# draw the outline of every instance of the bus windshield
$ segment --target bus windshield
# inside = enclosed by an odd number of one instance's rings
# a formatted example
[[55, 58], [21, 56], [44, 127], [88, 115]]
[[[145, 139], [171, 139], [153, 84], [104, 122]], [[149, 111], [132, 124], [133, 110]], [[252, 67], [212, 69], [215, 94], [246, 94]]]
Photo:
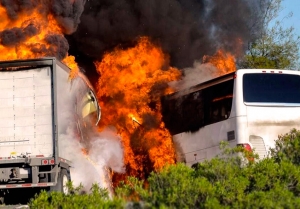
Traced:
[[267, 103], [300, 103], [300, 76], [291, 74], [257, 73], [243, 74], [243, 94], [244, 102]]

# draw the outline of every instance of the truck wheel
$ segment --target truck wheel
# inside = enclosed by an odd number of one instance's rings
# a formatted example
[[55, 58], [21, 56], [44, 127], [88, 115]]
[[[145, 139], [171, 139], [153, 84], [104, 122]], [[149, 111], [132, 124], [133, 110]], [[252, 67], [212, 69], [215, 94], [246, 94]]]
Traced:
[[69, 188], [68, 190], [67, 184], [71, 179], [70, 180], [70, 175], [67, 171], [66, 169], [62, 169], [62, 173], [61, 177], [62, 183], [62, 191], [64, 194], [68, 194], [69, 192]]
[[70, 174], [67, 170], [62, 168], [60, 173], [58, 174], [57, 185], [51, 188], [51, 191], [56, 191], [61, 192], [65, 194], [68, 194], [69, 192], [69, 190], [67, 186], [67, 182], [71, 180], [70, 175]]

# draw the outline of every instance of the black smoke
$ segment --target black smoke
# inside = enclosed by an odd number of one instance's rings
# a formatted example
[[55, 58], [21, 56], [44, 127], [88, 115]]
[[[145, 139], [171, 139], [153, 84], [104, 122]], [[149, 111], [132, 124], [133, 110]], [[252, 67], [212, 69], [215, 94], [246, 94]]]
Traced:
[[146, 36], [151, 37], [152, 41], [161, 45], [164, 51], [170, 55], [171, 65], [181, 68], [191, 66], [195, 60], [201, 60], [204, 55], [211, 55], [215, 53], [217, 49], [222, 48], [233, 53], [237, 56], [244, 50], [249, 39], [253, 38], [253, 31], [260, 30], [259, 24], [255, 24], [259, 15], [259, 3], [265, 0], [154, 0], [88, 0], [85, 5], [84, 11], [81, 17], [81, 23], [75, 33], [67, 38], [70, 44], [71, 53], [77, 56], [78, 61], [101, 59], [103, 53], [117, 46], [126, 47], [134, 43], [139, 36]]
[[63, 35], [46, 35], [45, 39], [46, 45], [37, 43], [29, 45], [28, 45], [32, 52], [40, 57], [44, 56], [49, 57], [53, 56], [60, 60], [61, 60], [66, 57], [69, 49], [69, 46], [67, 41], [64, 37]]
[[17, 20], [19, 18], [19, 14], [26, 11], [31, 12], [34, 7], [38, 6], [38, 1], [30, 0], [1, 0], [0, 2], [1, 6], [5, 7], [8, 17], [13, 20]]
[[19, 28], [15, 27], [10, 29], [4, 30], [1, 32], [0, 33], [0, 44], [7, 47], [16, 45], [37, 34], [38, 33], [38, 29], [32, 24], [30, 24], [23, 28]]
[[[49, 14], [50, 14], [56, 19], [64, 34], [70, 34], [76, 31], [77, 27], [80, 22], [80, 17], [84, 9], [85, 0], [0, 0], [0, 5], [5, 8], [8, 18], [13, 21], [22, 20], [24, 15], [30, 15], [36, 10], [46, 21]], [[16, 49], [24, 43], [36, 56], [54, 56], [61, 60], [68, 54], [69, 46], [67, 39], [61, 34], [50, 34], [46, 35], [44, 40], [46, 44], [41, 43], [27, 44], [26, 40], [40, 33], [41, 31], [41, 20], [33, 18], [22, 22], [21, 26], [9, 28], [9, 24], [4, 30], [0, 31], [0, 44], [6, 47], [15, 47]]]
[[80, 17], [84, 9], [84, 5], [86, 1], [87, 0], [51, 0], [50, 3], [51, 12], [53, 13], [56, 19], [64, 30], [65, 34], [72, 34], [77, 28], [77, 27], [80, 22]]

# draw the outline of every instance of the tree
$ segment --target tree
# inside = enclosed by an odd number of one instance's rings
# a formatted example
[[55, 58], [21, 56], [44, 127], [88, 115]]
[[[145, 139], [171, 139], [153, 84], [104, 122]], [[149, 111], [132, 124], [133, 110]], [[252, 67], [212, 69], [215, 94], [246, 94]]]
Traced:
[[294, 14], [291, 13], [286, 17], [282, 20], [277, 20], [279, 13], [282, 9], [281, 4], [283, 0], [260, 0], [260, 8], [264, 11], [260, 14], [264, 14], [262, 18], [257, 18], [262, 20], [262, 22], [256, 23], [261, 25], [261, 30], [258, 32], [254, 31], [253, 34], [255, 38], [253, 41], [248, 44], [248, 50], [246, 54], [242, 63], [242, 67], [247, 68], [288, 69], [296, 69], [299, 59], [299, 49], [298, 45], [300, 42], [300, 37], [296, 35], [293, 27], [285, 28], [282, 26], [284, 19], [292, 16]]

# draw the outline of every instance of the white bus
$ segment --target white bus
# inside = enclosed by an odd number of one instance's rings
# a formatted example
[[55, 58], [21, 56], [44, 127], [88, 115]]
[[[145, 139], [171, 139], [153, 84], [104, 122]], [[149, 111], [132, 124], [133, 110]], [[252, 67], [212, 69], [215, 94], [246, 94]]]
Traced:
[[231, 147], [238, 145], [242, 145], [247, 149], [254, 149], [261, 159], [267, 155], [269, 148], [274, 147], [277, 136], [288, 132], [293, 128], [300, 129], [300, 72], [287, 70], [251, 69], [241, 69], [234, 72], [197, 85], [188, 89], [167, 96], [162, 99], [162, 113], [165, 124], [173, 136], [173, 140], [177, 154], [177, 160], [183, 162], [191, 166], [196, 163], [215, 157], [220, 151], [219, 146], [221, 141], [227, 141]]

